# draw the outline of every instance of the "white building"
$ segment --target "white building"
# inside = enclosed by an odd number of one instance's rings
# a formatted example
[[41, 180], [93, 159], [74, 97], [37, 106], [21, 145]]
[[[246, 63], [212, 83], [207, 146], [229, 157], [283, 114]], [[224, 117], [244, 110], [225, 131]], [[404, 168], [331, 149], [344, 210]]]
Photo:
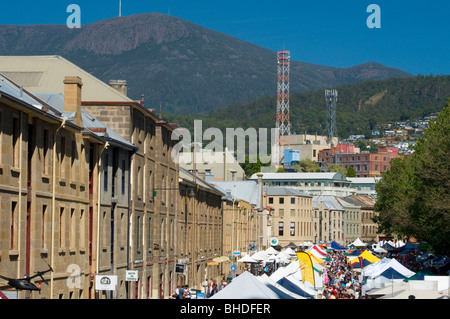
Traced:
[[[272, 186], [279, 186], [290, 187], [302, 191], [311, 196], [328, 195], [343, 197], [356, 194], [356, 190], [351, 187], [351, 183], [342, 173], [336, 172], [318, 172], [316, 173], [263, 173], [263, 181], [265, 185]], [[253, 174], [250, 179], [253, 180], [257, 179], [257, 174]]]

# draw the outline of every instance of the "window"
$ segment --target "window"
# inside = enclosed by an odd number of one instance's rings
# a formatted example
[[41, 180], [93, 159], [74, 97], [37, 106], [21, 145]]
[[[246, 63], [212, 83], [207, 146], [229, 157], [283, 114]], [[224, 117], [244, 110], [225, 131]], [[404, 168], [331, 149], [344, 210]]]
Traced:
[[291, 217], [295, 217], [295, 209], [291, 209], [290, 211], [290, 215]]
[[11, 214], [10, 233], [10, 249], [14, 249], [15, 247], [15, 220], [16, 216], [17, 202], [13, 201], [12, 200], [11, 207]]
[[126, 168], [126, 164], [125, 159], [122, 159], [121, 177], [121, 191], [122, 195], [125, 194], [125, 187], [126, 183], [125, 178]]
[[18, 162], [19, 158], [19, 145], [20, 127], [19, 118], [15, 117], [13, 117], [13, 130], [12, 135], [13, 155], [13, 166], [18, 168], [19, 164]]
[[59, 244], [60, 248], [63, 247], [64, 241], [64, 234], [65, 236], [64, 227], [64, 207], [60, 207], [60, 211], [59, 228]]
[[108, 190], [108, 168], [109, 158], [108, 154], [105, 154], [104, 159], [103, 167], [104, 173], [103, 171], [104, 177], [104, 191], [107, 192]]
[[78, 167], [75, 164], [78, 155], [77, 152], [77, 145], [75, 140], [72, 140], [72, 144], [71, 149], [72, 152], [71, 157], [71, 178], [72, 180], [76, 180], [77, 170]]
[[292, 197], [291, 200], [291, 204], [295, 204], [295, 197]]
[[279, 231], [278, 232], [279, 236], [283, 236], [284, 234], [284, 222], [279, 222], [279, 228], [278, 226], [279, 230], [278, 228]]
[[141, 221], [140, 216], [137, 216], [136, 227], [136, 248], [139, 252], [140, 250], [140, 225]]
[[65, 163], [66, 141], [65, 137], [61, 137], [60, 148], [61, 146], [60, 153], [60, 178], [65, 178], [65, 170], [64, 163]]
[[79, 236], [80, 234], [76, 228], [79, 224], [78, 222], [75, 222], [76, 215], [75, 213], [75, 209], [71, 208], [70, 215], [70, 220], [69, 227], [70, 232], [69, 234], [70, 248], [75, 248], [76, 244], [76, 236], [77, 238], [76, 232]]
[[279, 209], [279, 217], [284, 217], [284, 209]]
[[295, 236], [295, 222], [290, 222], [290, 236]]
[[42, 218], [41, 235], [41, 248], [45, 248], [46, 246], [46, 223], [47, 209], [47, 205], [43, 205], [42, 210]]
[[273, 197], [269, 197], [268, 202], [270, 203], [268, 204], [273, 204]]
[[280, 197], [279, 200], [279, 204], [284, 204], [284, 197]]
[[49, 131], [46, 129], [44, 129], [43, 136], [43, 169], [44, 173], [50, 173], [48, 172], [49, 160], [48, 150], [49, 148]]

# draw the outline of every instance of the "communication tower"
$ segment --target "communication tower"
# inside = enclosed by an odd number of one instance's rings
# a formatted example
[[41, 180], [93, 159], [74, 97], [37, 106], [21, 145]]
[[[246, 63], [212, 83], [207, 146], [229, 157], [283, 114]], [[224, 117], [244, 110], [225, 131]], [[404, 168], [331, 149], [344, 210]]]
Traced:
[[291, 127], [289, 111], [289, 82], [290, 60], [290, 51], [283, 51], [277, 51], [278, 80], [277, 81], [277, 104], [276, 127], [278, 130], [280, 137], [286, 135], [290, 135], [290, 129]]
[[328, 137], [328, 141], [330, 145], [331, 159], [333, 159], [333, 136], [337, 136], [336, 117], [336, 108], [338, 92], [335, 88], [331, 90], [325, 90], [325, 97], [327, 105], [328, 110], [327, 129]]

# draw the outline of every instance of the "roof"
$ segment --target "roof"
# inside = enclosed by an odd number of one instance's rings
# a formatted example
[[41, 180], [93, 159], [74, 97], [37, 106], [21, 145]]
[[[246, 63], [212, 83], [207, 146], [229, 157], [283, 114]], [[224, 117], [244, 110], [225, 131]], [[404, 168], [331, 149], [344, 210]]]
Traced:
[[334, 210], [344, 210], [344, 209], [341, 203], [337, 200], [336, 196], [328, 195], [323, 195], [319, 196], [313, 196], [312, 205], [314, 209], [317, 209], [318, 207], [319, 202], [322, 202], [325, 209]]
[[368, 208], [373, 208], [376, 202], [372, 197], [365, 195], [352, 195], [344, 198], [345, 200], [346, 201], [355, 205], [356, 205]]
[[[306, 173], [300, 172], [289, 172], [287, 173], [263, 173], [262, 179], [265, 180], [331, 180], [348, 181], [342, 173], [338, 172], [304, 172]], [[258, 178], [257, 174], [253, 174], [250, 179], [254, 180]]]
[[[225, 196], [225, 192], [220, 189], [215, 187], [197, 176], [195, 180], [195, 184], [198, 186], [203, 187], [203, 188], [216, 193], [221, 196]], [[179, 167], [179, 178], [182, 180], [187, 182], [194, 183], [194, 181], [193, 174], [181, 167]]]
[[[116, 142], [125, 147], [131, 150], [134, 148], [134, 145], [106, 125], [91, 114], [86, 111], [82, 108], [82, 116], [83, 128], [88, 129], [91, 133], [90, 129], [95, 129], [101, 128], [105, 129], [105, 132], [92, 132], [98, 136], [103, 137], [107, 140], [112, 142]], [[59, 93], [35, 93], [34, 95], [44, 101], [70, 120], [73, 115], [72, 113], [64, 113], [64, 95]]]
[[347, 177], [347, 181], [348, 180], [354, 184], [375, 184], [380, 180], [383, 178], [379, 177]]
[[312, 197], [303, 192], [296, 189], [291, 188], [287, 187], [264, 187], [264, 190], [268, 196], [297, 196], [308, 197]]
[[245, 271], [237, 277], [230, 283], [224, 288], [217, 293], [213, 295], [210, 299], [295, 299], [285, 293], [281, 294], [279, 290], [273, 290], [268, 287], [264, 283], [259, 280], [253, 275], [247, 271]]
[[134, 101], [92, 75], [59, 55], [49, 55], [47, 56], [0, 56], [0, 72], [29, 91], [34, 92], [48, 93], [49, 92], [64, 93], [64, 85], [63, 81], [65, 76], [70, 75], [78, 76], [83, 79], [82, 101], [126, 102], [134, 102]]
[[260, 208], [261, 196], [261, 188], [259, 184], [255, 181], [214, 181], [212, 184], [217, 188], [226, 194], [228, 192], [237, 200], [243, 200]]

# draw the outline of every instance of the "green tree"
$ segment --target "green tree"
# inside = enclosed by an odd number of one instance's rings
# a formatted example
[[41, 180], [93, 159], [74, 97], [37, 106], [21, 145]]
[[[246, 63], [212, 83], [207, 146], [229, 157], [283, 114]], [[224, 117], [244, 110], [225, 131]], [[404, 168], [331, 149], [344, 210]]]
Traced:
[[384, 174], [382, 179], [376, 186], [378, 198], [375, 208], [380, 214], [376, 219], [381, 232], [410, 236], [428, 242], [436, 253], [450, 256], [450, 215], [449, 211], [450, 203], [450, 166], [448, 162], [450, 155], [450, 98], [435, 122], [431, 122], [429, 127], [418, 141], [413, 155], [401, 159], [397, 159], [392, 162], [391, 169]]
[[346, 176], [347, 172], [347, 171], [344, 166], [333, 163], [328, 163], [330, 164], [327, 164], [329, 173], [330, 172], [339, 172]]
[[262, 164], [259, 157], [257, 158], [257, 162], [255, 163], [250, 163], [249, 157], [248, 154], [245, 158], [245, 162], [244, 163], [240, 163], [240, 165], [244, 171], [247, 178], [249, 178], [254, 174], [261, 172], [261, 167], [264, 166], [270, 166], [270, 162], [266, 164]]
[[320, 172], [320, 168], [319, 164], [315, 162], [310, 159], [305, 159], [298, 162], [300, 163], [294, 166], [297, 171], [302, 172]]
[[349, 166], [346, 173], [346, 177], [357, 177], [356, 171], [354, 170], [353, 166]]

